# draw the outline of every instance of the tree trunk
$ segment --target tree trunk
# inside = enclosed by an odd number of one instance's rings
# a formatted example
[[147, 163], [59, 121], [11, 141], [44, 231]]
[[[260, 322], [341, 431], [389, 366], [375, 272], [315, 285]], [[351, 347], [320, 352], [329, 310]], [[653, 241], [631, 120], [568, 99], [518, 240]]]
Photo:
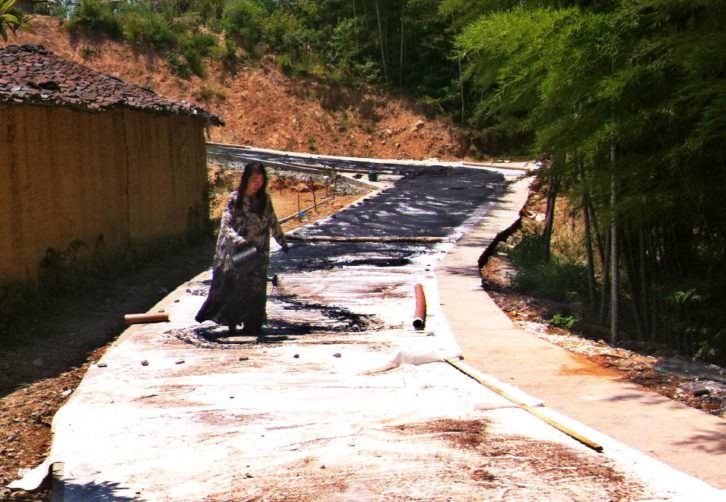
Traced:
[[385, 47], [385, 43], [383, 33], [382, 21], [380, 11], [379, 4], [378, 0], [375, 1], [375, 6], [377, 21], [379, 39], [379, 43], [381, 52], [382, 67], [385, 81], [388, 81], [388, 73], [386, 60]]
[[608, 300], [608, 293], [610, 289], [610, 256], [611, 248], [610, 243], [611, 235], [609, 232], [606, 237], [606, 241], [604, 247], [604, 258], [602, 270], [603, 270], [603, 278], [600, 302], [600, 309], [599, 318], [600, 324], [607, 326], [607, 315], [609, 311], [610, 302]]
[[582, 211], [583, 209], [584, 226], [587, 260], [588, 282], [588, 290], [590, 307], [592, 312], [598, 311], [597, 302], [595, 276], [593, 247], [591, 229], [589, 202], [589, 193], [584, 166], [581, 156], [578, 155], [578, 161], [583, 188]]
[[461, 123], [464, 124], [465, 118], [465, 102], [464, 87], [464, 83], [462, 67], [462, 61], [460, 56], [458, 59], [459, 82], [459, 86], [461, 106]]
[[650, 317], [648, 312], [650, 303], [649, 295], [650, 293], [650, 279], [648, 276], [648, 261], [645, 249], [645, 237], [642, 227], [638, 231], [638, 270], [640, 273], [640, 303], [643, 308], [643, 329], [646, 338], [650, 336]]
[[543, 232], [544, 262], [547, 263], [550, 261], [551, 249], [551, 240], [554, 224], [555, 210], [559, 181], [559, 176], [557, 174], [551, 178], [549, 187], [546, 212], [545, 227]]
[[585, 230], [585, 239], [587, 258], [588, 284], [588, 289], [590, 305], [593, 312], [598, 310], [596, 291], [593, 245], [592, 241], [591, 230], [590, 213], [587, 200], [589, 197], [586, 191], [583, 197], [583, 213]]
[[619, 275], [619, 262], [618, 223], [616, 215], [616, 209], [618, 200], [617, 193], [617, 186], [615, 162], [616, 158], [616, 153], [614, 140], [611, 140], [610, 151], [611, 177], [610, 184], [610, 258], [611, 294], [610, 325], [611, 343], [617, 343], [619, 336], [619, 288], [620, 284]]
[[403, 0], [401, 4], [400, 21], [400, 43], [399, 76], [399, 85], [403, 85], [404, 65], [405, 43], [405, 30], [404, 17], [405, 3]]
[[629, 234], [623, 231], [621, 236], [622, 240], [622, 250], [628, 278], [628, 282], [631, 298], [631, 304], [636, 326], [637, 339], [642, 340], [645, 338], [644, 321], [645, 316], [642, 302], [642, 298], [640, 294], [641, 289], [640, 278], [640, 274], [638, 268], [637, 252], [633, 243], [632, 233]]

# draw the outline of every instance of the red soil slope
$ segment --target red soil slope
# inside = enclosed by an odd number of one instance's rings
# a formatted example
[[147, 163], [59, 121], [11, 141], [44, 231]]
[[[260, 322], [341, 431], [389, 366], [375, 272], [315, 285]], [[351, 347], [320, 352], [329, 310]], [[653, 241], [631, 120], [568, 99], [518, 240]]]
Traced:
[[195, 103], [221, 116], [228, 124], [222, 128], [211, 128], [212, 141], [251, 145], [267, 148], [341, 155], [420, 159], [435, 157], [446, 159], [461, 157], [466, 151], [466, 135], [445, 120], [426, 118], [410, 100], [395, 98], [375, 91], [359, 92], [306, 79], [288, 77], [278, 69], [272, 56], [240, 65], [236, 73], [227, 72], [218, 62], [209, 63], [205, 80], [196, 77], [186, 80], [174, 76], [168, 68], [164, 56], [156, 52], [134, 50], [124, 43], [97, 36], [76, 36], [65, 30], [58, 19], [44, 16], [32, 16], [32, 32], [22, 32], [8, 41], [13, 44], [26, 43], [41, 44], [58, 55], [139, 85], [150, 88], [168, 98]]

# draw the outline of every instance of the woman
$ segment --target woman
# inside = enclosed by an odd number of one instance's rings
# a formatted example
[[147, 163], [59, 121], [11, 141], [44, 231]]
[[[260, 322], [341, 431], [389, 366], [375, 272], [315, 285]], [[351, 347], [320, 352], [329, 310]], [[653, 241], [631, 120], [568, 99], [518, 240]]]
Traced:
[[286, 252], [288, 247], [267, 191], [267, 176], [263, 165], [257, 161], [246, 165], [237, 191], [232, 193], [222, 219], [213, 264], [213, 276], [209, 295], [196, 316], [197, 321], [213, 320], [217, 323], [229, 326], [230, 333], [234, 333], [238, 324], [244, 323], [242, 334], [261, 334], [262, 325], [266, 318], [265, 308], [267, 297], [267, 271], [269, 259], [269, 239], [271, 234]]

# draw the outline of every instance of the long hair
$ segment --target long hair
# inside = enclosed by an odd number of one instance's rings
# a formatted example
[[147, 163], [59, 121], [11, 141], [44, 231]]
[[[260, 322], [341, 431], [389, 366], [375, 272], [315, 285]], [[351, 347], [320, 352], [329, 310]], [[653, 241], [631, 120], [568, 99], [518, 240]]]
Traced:
[[240, 210], [242, 206], [242, 202], [251, 176], [256, 173], [260, 173], [263, 177], [263, 184], [259, 191], [252, 197], [251, 206], [253, 211], [258, 215], [262, 215], [268, 201], [267, 186], [268, 180], [266, 170], [261, 162], [254, 161], [246, 164], [237, 191], [236, 209]]

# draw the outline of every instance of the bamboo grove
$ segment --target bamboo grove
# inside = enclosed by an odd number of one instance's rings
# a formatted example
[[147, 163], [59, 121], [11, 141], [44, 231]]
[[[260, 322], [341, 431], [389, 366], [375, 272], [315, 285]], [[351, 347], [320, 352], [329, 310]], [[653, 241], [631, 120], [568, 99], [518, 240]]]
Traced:
[[77, 4], [60, 1], [46, 4], [72, 26], [106, 31], [136, 43], [167, 51], [169, 65], [203, 75], [202, 59], [212, 57], [237, 59], [242, 49], [250, 58], [269, 50], [285, 71], [306, 73], [339, 84], [377, 83], [412, 95], [433, 112], [446, 114], [477, 133], [484, 152], [492, 153], [492, 147], [550, 158], [551, 166], [545, 174], [554, 199], [564, 195], [581, 212], [586, 230], [582, 236], [587, 280], [582, 295], [609, 328], [612, 340], [661, 343], [706, 360], [726, 363], [726, 215], [726, 29], [726, 3], [722, 0], [250, 0], [82, 0]]
[[[455, 40], [460, 57], [465, 59], [468, 82], [479, 94], [474, 118], [479, 126], [531, 134], [533, 152], [547, 153], [553, 162], [548, 174], [551, 190], [561, 190], [582, 210], [586, 234], [589, 303], [610, 326], [612, 342], [621, 339], [620, 320], [628, 320], [627, 336], [634, 340], [664, 343], [688, 354], [723, 363], [726, 358], [726, 273], [726, 217], [724, 213], [726, 142], [726, 30], [726, 4], [717, 0], [632, 0], [617, 2], [533, 2], [501, 2], [465, 27]], [[596, 290], [595, 268], [601, 270]]]

